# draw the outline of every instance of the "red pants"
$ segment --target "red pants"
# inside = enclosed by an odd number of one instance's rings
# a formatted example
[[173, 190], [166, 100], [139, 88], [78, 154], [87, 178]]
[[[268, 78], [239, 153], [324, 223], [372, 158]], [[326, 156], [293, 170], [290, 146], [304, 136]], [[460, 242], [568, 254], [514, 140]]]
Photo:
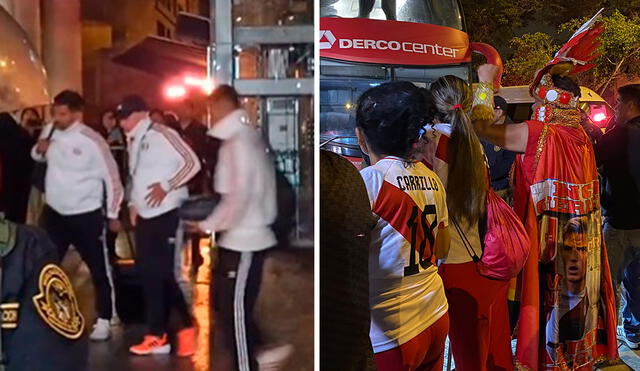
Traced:
[[444, 360], [444, 350], [446, 338], [449, 328], [449, 318], [447, 312], [440, 319], [415, 337], [398, 347], [379, 353], [375, 354], [375, 360], [378, 371], [411, 371], [415, 370], [424, 371], [442, 371]]
[[450, 325], [449, 337], [454, 358], [456, 371], [510, 371], [514, 369], [511, 347], [507, 297], [509, 282], [492, 280], [480, 275], [477, 271], [474, 262], [459, 264], [442, 264], [438, 270], [443, 280], [445, 291], [449, 305]]

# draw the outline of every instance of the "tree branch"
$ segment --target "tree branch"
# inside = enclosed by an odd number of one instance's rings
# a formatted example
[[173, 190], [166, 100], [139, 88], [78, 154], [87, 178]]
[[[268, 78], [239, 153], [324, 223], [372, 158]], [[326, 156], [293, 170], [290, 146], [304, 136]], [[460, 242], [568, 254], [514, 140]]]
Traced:
[[640, 47], [639, 47], [629, 54], [618, 63], [615, 68], [614, 71], [603, 85], [598, 89], [599, 93], [599, 95], [602, 95], [612, 80], [613, 80], [618, 77], [620, 68], [621, 68], [623, 64], [635, 54], [640, 52]]

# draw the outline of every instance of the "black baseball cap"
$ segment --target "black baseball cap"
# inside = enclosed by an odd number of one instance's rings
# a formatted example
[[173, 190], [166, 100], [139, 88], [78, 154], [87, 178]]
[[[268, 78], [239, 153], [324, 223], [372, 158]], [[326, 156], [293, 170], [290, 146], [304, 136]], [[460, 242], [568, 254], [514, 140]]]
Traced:
[[122, 101], [116, 108], [116, 118], [120, 120], [125, 119], [135, 112], [149, 111], [151, 109], [149, 107], [143, 99], [143, 98], [138, 95], [130, 95], [125, 97]]
[[505, 113], [508, 109], [508, 104], [506, 100], [503, 97], [499, 96], [494, 96], [494, 108], [499, 108], [503, 110]]

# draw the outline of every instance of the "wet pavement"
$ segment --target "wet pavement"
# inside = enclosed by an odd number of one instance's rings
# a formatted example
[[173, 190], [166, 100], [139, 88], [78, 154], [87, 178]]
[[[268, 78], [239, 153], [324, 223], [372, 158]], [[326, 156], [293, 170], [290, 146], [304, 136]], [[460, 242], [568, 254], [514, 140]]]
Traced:
[[[193, 313], [199, 328], [197, 353], [193, 357], [179, 358], [173, 355], [158, 355], [138, 358], [129, 354], [128, 347], [142, 339], [145, 328], [141, 321], [142, 312], [139, 288], [135, 287], [135, 282], [115, 283], [119, 290], [117, 300], [120, 314], [125, 323], [112, 328], [112, 335], [109, 341], [90, 344], [90, 371], [166, 371], [170, 370], [191, 371], [225, 370], [229, 361], [229, 350], [217, 345], [212, 348], [212, 344], [219, 344], [215, 339], [215, 319], [210, 309], [211, 266], [215, 266], [204, 252], [205, 259], [193, 286]], [[312, 371], [313, 367], [314, 352], [313, 347], [314, 330], [313, 309], [313, 249], [275, 250], [269, 253], [265, 262], [262, 285], [256, 310], [257, 323], [262, 332], [261, 342], [265, 348], [291, 343], [295, 350], [281, 370]], [[93, 306], [93, 289], [86, 266], [80, 261], [76, 253], [70, 252], [62, 265], [71, 278], [77, 294], [81, 310], [89, 325], [95, 321]]]

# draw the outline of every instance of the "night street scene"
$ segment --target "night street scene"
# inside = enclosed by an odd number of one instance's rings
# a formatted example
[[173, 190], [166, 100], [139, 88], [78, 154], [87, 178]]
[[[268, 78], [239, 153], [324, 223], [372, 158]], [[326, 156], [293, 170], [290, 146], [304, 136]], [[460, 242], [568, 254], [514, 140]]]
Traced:
[[570, 371], [640, 370], [640, 0], [0, 0], [0, 371], [312, 371]]
[[9, 371], [214, 370], [314, 370], [314, 109], [314, 3], [309, 0], [0, 0], [0, 164], [1, 338], [0, 369]]
[[585, 371], [590, 370], [640, 370], [640, 58], [640, 1], [564, 0], [318, 0], [319, 146], [320, 364], [321, 370], [454, 370], [458, 371], [513, 370]]

